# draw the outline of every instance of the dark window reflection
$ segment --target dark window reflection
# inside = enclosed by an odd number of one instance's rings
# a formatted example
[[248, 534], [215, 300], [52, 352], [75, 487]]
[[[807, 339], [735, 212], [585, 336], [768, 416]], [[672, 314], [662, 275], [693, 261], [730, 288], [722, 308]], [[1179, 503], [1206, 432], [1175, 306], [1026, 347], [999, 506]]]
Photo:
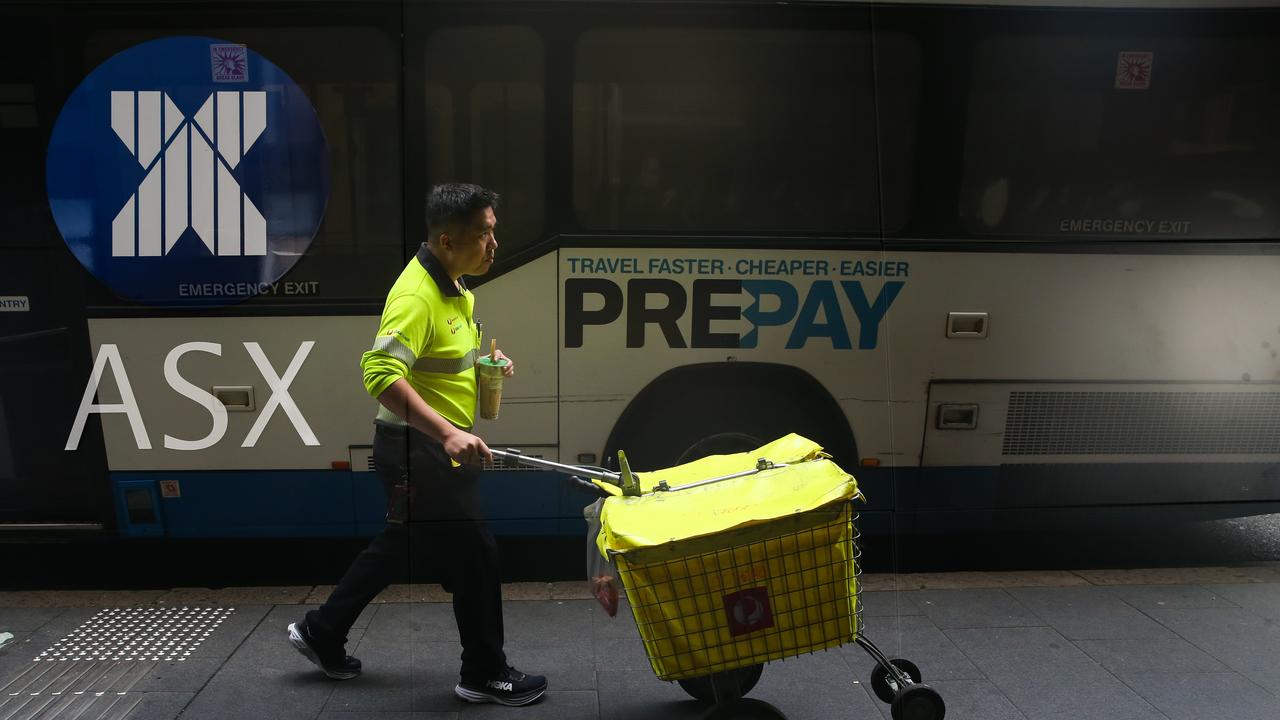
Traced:
[[426, 47], [426, 113], [427, 177], [430, 184], [451, 181], [474, 182], [493, 189], [502, 196], [497, 236], [504, 256], [537, 240], [545, 224], [545, 52], [541, 38], [527, 27], [458, 27], [439, 30], [429, 36]]
[[979, 233], [1053, 235], [1132, 235], [1175, 238], [1273, 238], [1280, 228], [1280, 75], [1280, 47], [1271, 39], [1178, 39], [1154, 37], [996, 37], [982, 44], [976, 55], [968, 121], [961, 215], [969, 230]]
[[[607, 29], [587, 31], [577, 43], [574, 72], [574, 202], [581, 224], [594, 229], [695, 229], [878, 232], [880, 217], [871, 35], [854, 32], [773, 30]], [[886, 229], [900, 228], [905, 221], [919, 64], [915, 46], [903, 37], [887, 33], [877, 37], [877, 51], [892, 81], [882, 88], [881, 111], [893, 129], [886, 135], [885, 160], [896, 168], [884, 180], [902, 185], [885, 196], [899, 200], [884, 208]]]

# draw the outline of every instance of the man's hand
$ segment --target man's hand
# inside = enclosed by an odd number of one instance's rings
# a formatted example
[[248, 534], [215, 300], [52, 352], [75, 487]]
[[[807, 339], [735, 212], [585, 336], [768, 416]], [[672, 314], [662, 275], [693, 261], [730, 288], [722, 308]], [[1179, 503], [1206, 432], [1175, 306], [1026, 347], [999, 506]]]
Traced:
[[503, 369], [504, 377], [509, 378], [514, 375], [514, 362], [503, 353], [501, 349], [496, 349], [495, 352], [496, 359], [500, 360], [504, 359], [508, 360], [508, 364]]
[[478, 464], [485, 463], [492, 465], [493, 457], [491, 451], [482, 439], [475, 435], [464, 431], [455, 429], [455, 431], [446, 436], [443, 443], [444, 448], [449, 457], [461, 464]]

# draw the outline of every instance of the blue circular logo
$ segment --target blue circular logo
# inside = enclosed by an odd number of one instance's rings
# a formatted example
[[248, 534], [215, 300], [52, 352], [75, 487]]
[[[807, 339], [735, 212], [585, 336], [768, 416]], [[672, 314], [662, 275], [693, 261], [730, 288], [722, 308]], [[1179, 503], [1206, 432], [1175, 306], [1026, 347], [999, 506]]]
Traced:
[[146, 42], [113, 56], [90, 73], [68, 98], [53, 129], [46, 160], [48, 200], [57, 225], [69, 248], [87, 270], [121, 296], [151, 304], [224, 305], [266, 292], [304, 255], [322, 221], [329, 194], [328, 152], [321, 126], [309, 99], [285, 72], [246, 46], [203, 37], [175, 37]]

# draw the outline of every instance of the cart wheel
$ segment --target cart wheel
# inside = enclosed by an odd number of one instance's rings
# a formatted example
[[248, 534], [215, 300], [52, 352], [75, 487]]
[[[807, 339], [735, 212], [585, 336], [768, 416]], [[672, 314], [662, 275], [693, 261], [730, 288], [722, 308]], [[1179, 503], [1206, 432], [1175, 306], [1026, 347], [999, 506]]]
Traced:
[[928, 685], [920, 684], [912, 684], [901, 690], [893, 700], [891, 706], [891, 715], [894, 720], [943, 720], [945, 713], [945, 705], [939, 693]]
[[[873, 691], [880, 700], [887, 704], [893, 703], [898, 690], [896, 683], [892, 684], [889, 672], [885, 667], [877, 663], [873, 669], [870, 678]], [[913, 683], [919, 683], [922, 678], [919, 668], [909, 660], [903, 659], [894, 659], [889, 661], [892, 665], [907, 675]]]
[[[677, 681], [681, 688], [685, 690], [691, 697], [708, 704], [715, 703], [716, 699], [713, 689], [711, 676], [700, 676], [691, 678], [681, 679]], [[763, 670], [763, 664], [758, 664], [727, 671], [737, 677], [739, 696], [745, 696], [756, 684], [760, 678]]]
[[703, 715], [702, 720], [786, 720], [786, 716], [775, 707], [768, 703], [760, 700], [747, 698], [742, 698], [728, 703], [719, 704], [711, 708]]

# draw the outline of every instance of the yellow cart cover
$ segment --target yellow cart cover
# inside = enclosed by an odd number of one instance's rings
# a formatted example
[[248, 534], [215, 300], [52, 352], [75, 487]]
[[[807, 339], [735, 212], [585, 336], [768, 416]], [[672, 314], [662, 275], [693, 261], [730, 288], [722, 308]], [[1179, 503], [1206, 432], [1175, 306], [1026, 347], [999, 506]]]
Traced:
[[[643, 495], [636, 497], [611, 496], [604, 502], [601, 514], [602, 531], [596, 540], [602, 554], [621, 553], [710, 536], [814, 510], [841, 500], [847, 501], [859, 495], [855, 479], [825, 457], [819, 444], [795, 434], [790, 434], [749, 452], [711, 456], [672, 468], [637, 473]], [[672, 487], [751, 470], [760, 458], [788, 466], [676, 492], [652, 492], [661, 480]]]

